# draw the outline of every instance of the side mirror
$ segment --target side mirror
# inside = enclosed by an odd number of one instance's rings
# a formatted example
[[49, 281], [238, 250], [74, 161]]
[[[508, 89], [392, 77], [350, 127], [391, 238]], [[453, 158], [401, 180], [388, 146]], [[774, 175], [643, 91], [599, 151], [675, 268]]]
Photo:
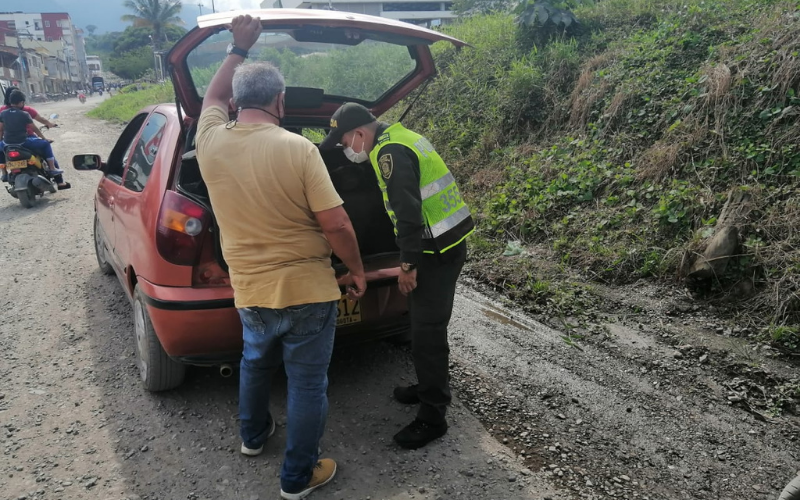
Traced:
[[86, 155], [78, 155], [74, 156], [72, 160], [73, 166], [76, 170], [82, 171], [95, 170], [101, 170], [102, 166], [102, 161], [100, 155], [92, 155], [88, 154]]

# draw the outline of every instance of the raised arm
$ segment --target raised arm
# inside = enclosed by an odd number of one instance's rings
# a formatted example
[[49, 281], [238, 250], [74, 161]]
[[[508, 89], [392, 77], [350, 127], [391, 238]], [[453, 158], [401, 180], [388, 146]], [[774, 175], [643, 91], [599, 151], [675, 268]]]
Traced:
[[[202, 110], [215, 106], [228, 110], [228, 103], [232, 96], [232, 81], [235, 68], [245, 60], [242, 56], [231, 53], [224, 60], [211, 81], [204, 96]], [[253, 18], [248, 15], [234, 17], [231, 26], [235, 46], [246, 51], [250, 49], [256, 42], [262, 31], [260, 17]]]

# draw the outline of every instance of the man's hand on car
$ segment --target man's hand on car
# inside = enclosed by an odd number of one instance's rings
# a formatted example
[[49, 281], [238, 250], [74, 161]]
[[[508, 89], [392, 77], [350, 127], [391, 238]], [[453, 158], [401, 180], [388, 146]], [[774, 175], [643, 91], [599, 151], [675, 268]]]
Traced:
[[256, 43], [262, 31], [261, 20], [257, 17], [254, 18], [249, 15], [241, 15], [233, 18], [230, 29], [233, 34], [233, 44], [237, 47], [247, 51]]
[[398, 284], [400, 292], [404, 295], [407, 295], [413, 291], [417, 286], [417, 271], [416, 269], [409, 272], [401, 272], [398, 278]]
[[360, 299], [364, 294], [367, 288], [366, 279], [363, 274], [357, 274], [349, 273], [339, 279], [339, 284], [346, 284], [345, 288], [349, 299], [353, 301]]

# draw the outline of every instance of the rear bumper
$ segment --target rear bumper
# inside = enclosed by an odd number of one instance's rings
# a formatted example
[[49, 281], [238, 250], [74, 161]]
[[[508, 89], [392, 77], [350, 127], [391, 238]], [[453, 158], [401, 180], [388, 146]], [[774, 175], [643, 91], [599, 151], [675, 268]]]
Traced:
[[[146, 308], [156, 333], [165, 351], [171, 357], [186, 364], [207, 365], [235, 362], [242, 356], [242, 325], [234, 304], [233, 291], [228, 287], [220, 288], [166, 287], [155, 285], [141, 278], [137, 283], [145, 298]], [[362, 322], [336, 328], [336, 343], [344, 344], [376, 340], [404, 333], [409, 327], [407, 300], [397, 289], [396, 278], [387, 277], [370, 282], [368, 291], [361, 300]]]

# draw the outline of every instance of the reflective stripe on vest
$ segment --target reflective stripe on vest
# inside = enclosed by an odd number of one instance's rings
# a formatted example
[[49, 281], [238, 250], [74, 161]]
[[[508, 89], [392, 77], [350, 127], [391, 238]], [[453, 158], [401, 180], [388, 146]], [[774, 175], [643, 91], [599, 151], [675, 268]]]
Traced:
[[[389, 202], [384, 175], [391, 176], [393, 166], [379, 165], [381, 149], [390, 144], [400, 144], [412, 150], [417, 156], [420, 168], [420, 190], [424, 223], [423, 243], [426, 248], [435, 248], [440, 252], [444, 252], [464, 240], [474, 229], [474, 224], [463, 224], [471, 215], [468, 207], [462, 200], [454, 177], [441, 158], [427, 139], [405, 128], [399, 123], [387, 128], [385, 132], [378, 137], [378, 143], [369, 156], [379, 183], [387, 213], [395, 226], [396, 233], [396, 216]], [[463, 234], [447, 234], [460, 226], [458, 232]], [[436, 253], [431, 250], [423, 250], [427, 253]]]

